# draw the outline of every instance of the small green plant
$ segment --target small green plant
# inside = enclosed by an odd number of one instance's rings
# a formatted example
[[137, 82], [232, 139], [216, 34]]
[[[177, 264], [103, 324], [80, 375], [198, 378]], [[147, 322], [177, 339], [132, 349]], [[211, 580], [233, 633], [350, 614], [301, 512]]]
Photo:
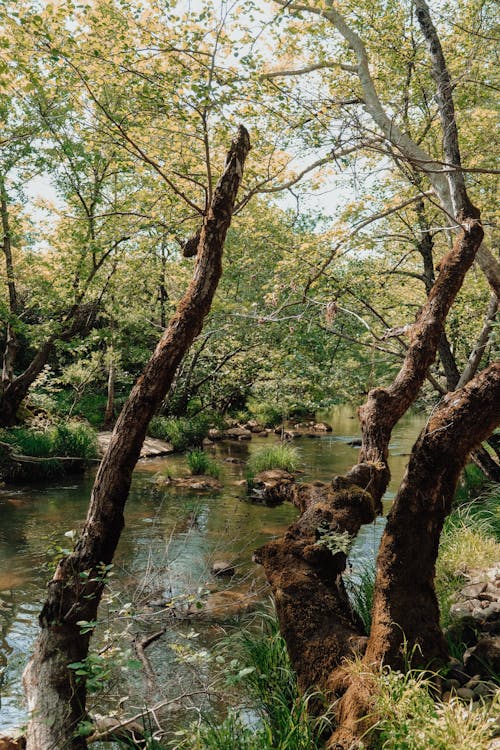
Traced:
[[351, 603], [354, 609], [359, 616], [363, 623], [366, 635], [370, 633], [375, 580], [375, 565], [374, 560], [361, 565], [358, 571], [349, 578], [346, 579], [346, 586]]
[[209, 419], [201, 414], [194, 417], [169, 418], [158, 416], [153, 418], [150, 423], [148, 430], [148, 434], [152, 437], [168, 441], [176, 451], [183, 451], [189, 448], [200, 447], [204, 439], [208, 433], [209, 425]]
[[[89, 693], [95, 693], [104, 690], [107, 686], [112, 675], [112, 663], [101, 655], [91, 653], [84, 660], [68, 664], [68, 668], [73, 670], [77, 681], [84, 680]], [[88, 623], [93, 627], [96, 623]], [[82, 628], [82, 632], [88, 632], [88, 631]]]
[[197, 449], [188, 453], [187, 458], [188, 466], [192, 475], [207, 475], [216, 478], [220, 477], [220, 469], [216, 462], [212, 459], [202, 450]]
[[325, 547], [328, 549], [334, 554], [341, 552], [346, 555], [350, 552], [354, 539], [348, 532], [339, 532], [331, 530], [328, 524], [324, 526], [319, 526], [317, 530], [319, 537], [315, 545]]
[[274, 445], [258, 451], [250, 457], [247, 467], [250, 477], [254, 476], [260, 472], [275, 469], [279, 469], [292, 472], [297, 470], [299, 454], [296, 448], [287, 444]]

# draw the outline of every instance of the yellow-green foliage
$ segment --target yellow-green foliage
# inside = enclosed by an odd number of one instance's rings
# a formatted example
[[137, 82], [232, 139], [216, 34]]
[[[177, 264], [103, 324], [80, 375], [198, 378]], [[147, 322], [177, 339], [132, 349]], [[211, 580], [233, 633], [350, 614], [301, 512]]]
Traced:
[[428, 691], [429, 683], [421, 674], [413, 672], [405, 674], [384, 669], [375, 679], [377, 696], [375, 706], [376, 715], [382, 717], [377, 723], [375, 730], [378, 734], [376, 745], [381, 750], [485, 750], [491, 738], [494, 721], [500, 707], [499, 697], [490, 705], [477, 705], [473, 711], [456, 697], [447, 703], [435, 702]]

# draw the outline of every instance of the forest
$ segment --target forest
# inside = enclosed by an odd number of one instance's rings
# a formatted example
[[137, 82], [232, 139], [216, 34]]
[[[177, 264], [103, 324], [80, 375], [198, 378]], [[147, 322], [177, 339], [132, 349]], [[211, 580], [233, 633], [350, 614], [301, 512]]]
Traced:
[[89, 747], [195, 750], [497, 750], [500, 746], [500, 413], [498, 204], [498, 13], [491, 0], [267, 0], [0, 0], [0, 166], [2, 371], [0, 385], [0, 750], [85, 750]]

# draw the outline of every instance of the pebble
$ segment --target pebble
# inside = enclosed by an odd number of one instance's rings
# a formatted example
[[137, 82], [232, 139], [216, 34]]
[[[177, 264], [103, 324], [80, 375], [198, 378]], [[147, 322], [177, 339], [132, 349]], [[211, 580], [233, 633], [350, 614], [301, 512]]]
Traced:
[[484, 697], [492, 694], [492, 690], [491, 686], [487, 683], [479, 683], [474, 689], [474, 694], [479, 697]]
[[473, 689], [480, 683], [481, 679], [480, 675], [476, 675], [470, 679], [464, 686], [466, 688]]
[[464, 687], [459, 687], [456, 692], [457, 696], [465, 700], [473, 700], [477, 699], [477, 697], [474, 692], [474, 691], [468, 688]]

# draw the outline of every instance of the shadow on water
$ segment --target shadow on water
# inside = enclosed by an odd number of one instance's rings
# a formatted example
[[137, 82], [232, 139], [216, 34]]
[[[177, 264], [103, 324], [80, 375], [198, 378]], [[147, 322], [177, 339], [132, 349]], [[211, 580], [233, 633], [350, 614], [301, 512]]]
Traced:
[[[126, 713], [136, 713], [145, 705], [205, 688], [211, 677], [210, 648], [231, 619], [269, 597], [262, 571], [251, 560], [253, 550], [285, 529], [296, 515], [292, 506], [268, 508], [246, 502], [241, 482], [245, 477], [245, 462], [252, 453], [278, 439], [272, 434], [267, 439], [256, 437], [250, 442], [225, 442], [210, 448], [222, 470], [223, 489], [219, 492], [193, 493], [157, 483], [158, 476], [187, 474], [185, 456], [143, 460], [136, 469], [126, 512], [126, 526], [116, 555], [109, 599], [101, 608], [96, 644], [108, 643], [104, 653], [121, 665], [115, 681], [111, 678], [105, 698], [99, 697], [99, 712], [116, 709], [121, 698], [127, 693]], [[91, 474], [75, 479], [0, 490], [0, 731], [20, 726], [26, 720], [21, 687], [21, 674], [37, 633], [37, 617], [55, 559], [72, 545], [72, 534], [84, 521], [93, 478]], [[328, 480], [335, 474], [344, 472], [356, 461], [357, 449], [349, 444], [359, 436], [358, 422], [351, 408], [342, 406], [320, 416], [332, 425], [333, 432], [315, 439], [303, 437], [295, 442], [306, 480]], [[387, 498], [393, 496], [404, 469], [411, 446], [423, 423], [419, 415], [408, 415], [398, 426], [391, 444], [391, 468], [393, 477]], [[166, 633], [146, 650], [153, 669], [154, 684], [145, 685], [142, 672], [127, 666], [125, 652], [130, 648], [134, 633], [138, 637], [166, 628]], [[383, 518], [362, 530], [350, 556], [353, 566], [374, 555], [383, 529]], [[166, 707], [172, 729], [186, 726], [194, 717], [193, 711], [174, 701]], [[210, 567], [217, 560], [229, 561], [236, 571], [232, 579], [213, 577]], [[199, 697], [191, 699], [192, 708], [203, 703]]]

